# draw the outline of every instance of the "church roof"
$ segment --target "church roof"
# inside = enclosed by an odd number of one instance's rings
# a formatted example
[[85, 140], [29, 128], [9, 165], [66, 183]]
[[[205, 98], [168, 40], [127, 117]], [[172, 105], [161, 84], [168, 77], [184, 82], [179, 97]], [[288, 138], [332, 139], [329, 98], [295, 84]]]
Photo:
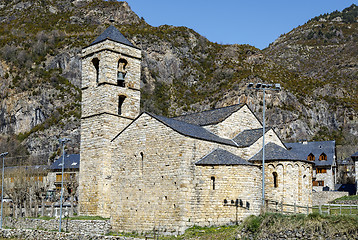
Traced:
[[[237, 135], [234, 139], [232, 140], [236, 142], [238, 146], [242, 147], [246, 147], [250, 146], [254, 143], [260, 138], [262, 137], [263, 133], [263, 128], [259, 128], [257, 129], [253, 129], [245, 130]], [[265, 134], [266, 133], [272, 128], [266, 128], [265, 130]]]
[[173, 118], [173, 119], [183, 121], [192, 124], [203, 126], [209, 125], [216, 124], [223, 121], [233, 113], [240, 109], [240, 108], [244, 106], [244, 104], [237, 104], [235, 105], [229, 106], [216, 109], [209, 110], [201, 112], [184, 115]]
[[98, 43], [107, 39], [127, 45], [134, 47], [132, 43], [123, 36], [118, 29], [113, 26], [109, 26], [104, 32], [93, 41], [90, 45], [92, 45]]
[[[308, 155], [312, 153], [315, 157], [315, 161], [314, 162], [316, 166], [330, 166], [334, 164], [335, 154], [335, 141], [317, 141], [313, 142], [307, 142], [289, 143], [285, 143], [285, 146], [288, 148], [293, 152], [299, 156], [304, 159], [307, 159]], [[327, 158], [327, 161], [321, 161], [320, 162], [319, 157], [322, 153], [326, 154]]]
[[254, 164], [248, 162], [240, 157], [220, 148], [217, 148], [197, 162], [196, 165], [252, 165]]
[[179, 133], [184, 135], [187, 136], [204, 140], [220, 143], [228, 145], [237, 146], [233, 140], [229, 139], [222, 138], [214, 134], [202, 127], [198, 125], [192, 124], [174, 119], [156, 115], [151, 113], [146, 113], [149, 115], [158, 120]]
[[[300, 161], [307, 161], [306, 158], [303, 158], [288, 150], [275, 144], [276, 143], [269, 142], [269, 143], [265, 145], [265, 161], [268, 160], [268, 161], [273, 160], [281, 160]], [[262, 148], [258, 153], [253, 156], [249, 161], [262, 161]]]

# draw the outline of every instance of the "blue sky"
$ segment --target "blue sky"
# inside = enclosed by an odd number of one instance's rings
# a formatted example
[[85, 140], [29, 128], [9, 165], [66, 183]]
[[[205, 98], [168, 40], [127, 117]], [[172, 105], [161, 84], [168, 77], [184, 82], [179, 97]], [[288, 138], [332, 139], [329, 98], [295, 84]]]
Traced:
[[153, 0], [126, 0], [132, 9], [139, 17], [143, 17], [149, 25], [156, 26], [167, 24], [177, 26], [185, 26], [190, 28], [214, 42], [225, 44], [249, 44], [261, 49], [265, 48], [282, 34], [289, 32], [294, 28], [305, 23], [310, 19], [321, 14], [328, 13], [338, 10], [340, 11], [353, 4], [358, 5], [358, 0], [355, 1], [349, 0], [248, 0]]

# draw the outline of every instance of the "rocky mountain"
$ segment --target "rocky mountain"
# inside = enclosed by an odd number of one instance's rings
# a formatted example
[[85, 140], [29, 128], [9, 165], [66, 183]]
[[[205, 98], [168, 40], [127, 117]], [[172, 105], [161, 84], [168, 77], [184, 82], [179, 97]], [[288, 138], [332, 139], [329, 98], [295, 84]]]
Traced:
[[[0, 3], [0, 82], [1, 89], [0, 104], [0, 151], [11, 151], [11, 164], [27, 161], [44, 162], [60, 154], [57, 138], [66, 136], [72, 139], [67, 152], [78, 152], [80, 136], [80, 57], [81, 48], [85, 47], [110, 25], [110, 18], [116, 20], [114, 24], [129, 40], [142, 49], [143, 58], [141, 83], [142, 93], [142, 110], [168, 116], [172, 116], [245, 102], [261, 117], [262, 109], [262, 93], [246, 89], [247, 82], [280, 83], [284, 89], [279, 92], [266, 92], [267, 121], [286, 141], [296, 141], [300, 139], [327, 140], [335, 139], [340, 146], [339, 156], [344, 157], [355, 151], [358, 145], [357, 94], [357, 7], [353, 5], [343, 11], [320, 16], [282, 36], [263, 51], [248, 45], [223, 45], [211, 42], [191, 29], [166, 25], [155, 27], [149, 25], [132, 11], [126, 2], [95, 0], [5, 0]], [[19, 157], [29, 155], [33, 158]]]

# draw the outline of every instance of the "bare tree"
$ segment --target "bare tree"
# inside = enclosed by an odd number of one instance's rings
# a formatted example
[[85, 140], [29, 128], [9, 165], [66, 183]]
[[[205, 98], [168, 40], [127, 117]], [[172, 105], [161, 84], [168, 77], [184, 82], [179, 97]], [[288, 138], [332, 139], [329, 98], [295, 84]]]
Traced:
[[[13, 216], [17, 217], [22, 215], [29, 216], [38, 216], [38, 207], [48, 186], [46, 181], [47, 169], [43, 166], [17, 166], [15, 167], [10, 167], [6, 168], [4, 193], [12, 199], [13, 203]], [[21, 210], [24, 209], [24, 212]]]

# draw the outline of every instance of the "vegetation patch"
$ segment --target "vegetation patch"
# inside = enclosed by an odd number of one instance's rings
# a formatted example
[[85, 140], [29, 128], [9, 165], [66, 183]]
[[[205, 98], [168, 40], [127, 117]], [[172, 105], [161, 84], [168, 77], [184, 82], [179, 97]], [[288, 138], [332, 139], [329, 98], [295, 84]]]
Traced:
[[336, 199], [331, 202], [332, 203], [338, 203], [344, 201], [357, 201], [358, 204], [358, 195], [351, 195], [349, 196], [344, 196]]

